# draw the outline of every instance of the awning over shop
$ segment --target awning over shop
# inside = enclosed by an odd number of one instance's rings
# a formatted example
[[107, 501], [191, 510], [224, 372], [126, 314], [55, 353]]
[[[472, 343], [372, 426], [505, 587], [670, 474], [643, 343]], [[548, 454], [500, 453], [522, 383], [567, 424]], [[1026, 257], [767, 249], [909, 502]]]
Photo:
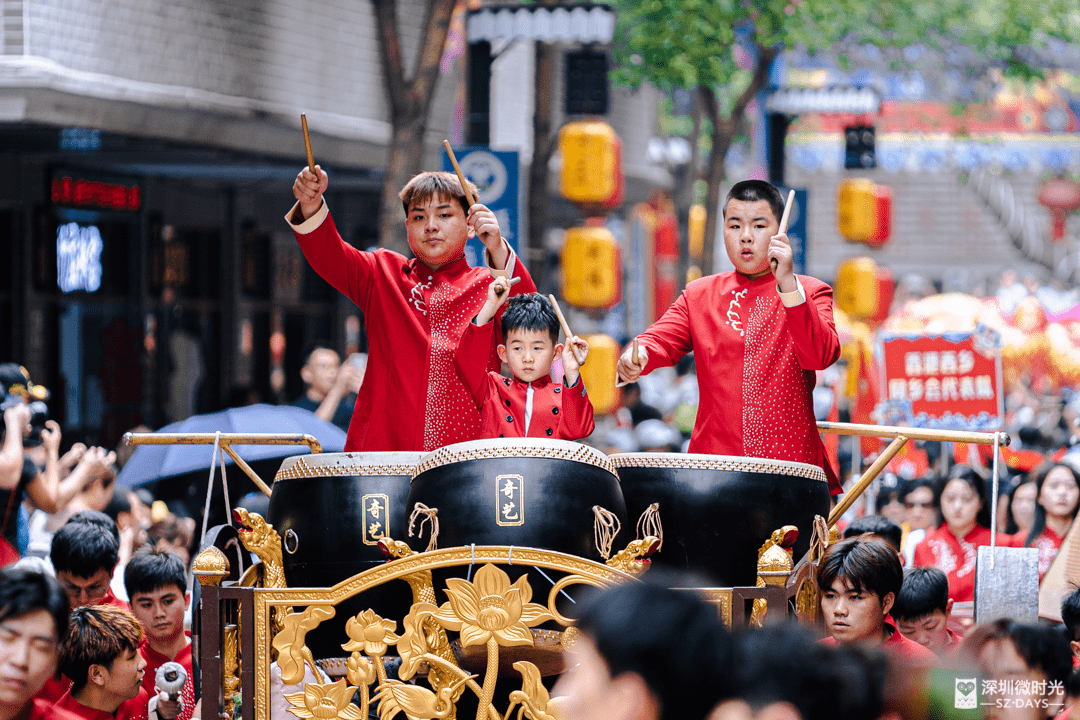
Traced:
[[469, 12], [466, 28], [467, 39], [471, 43], [480, 41], [526, 39], [550, 43], [571, 42], [610, 44], [614, 36], [616, 11], [610, 6], [587, 3], [575, 3], [562, 6], [523, 6], [519, 5], [503, 7], [491, 6]]
[[881, 102], [880, 94], [871, 88], [859, 88], [847, 86], [834, 86], [822, 88], [785, 88], [772, 93], [766, 101], [766, 107], [769, 112], [790, 115], [799, 115], [807, 113], [831, 113], [872, 114], [878, 112]]

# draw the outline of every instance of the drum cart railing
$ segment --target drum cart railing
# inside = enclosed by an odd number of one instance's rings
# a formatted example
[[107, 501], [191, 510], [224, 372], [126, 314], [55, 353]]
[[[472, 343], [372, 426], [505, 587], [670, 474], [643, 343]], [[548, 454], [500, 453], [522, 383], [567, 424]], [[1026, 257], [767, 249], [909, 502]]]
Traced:
[[[512, 678], [520, 677], [522, 688], [509, 696], [533, 717], [553, 704], [540, 680], [540, 671], [520, 645], [552, 636], [534, 627], [544, 621], [557, 623], [555, 646], [569, 646], [576, 631], [555, 604], [561, 592], [576, 584], [600, 586], [632, 579], [634, 575], [581, 557], [535, 548], [478, 545], [407, 554], [326, 588], [260, 587], [280, 560], [264, 556], [237, 581], [225, 581], [231, 568], [223, 552], [212, 546], [201, 551], [192, 564], [203, 594], [197, 620], [199, 651], [206, 707], [232, 711], [234, 697], [241, 700], [238, 716], [244, 720], [270, 720], [271, 666], [277, 661], [290, 710], [300, 718], [327, 717], [328, 707], [343, 720], [357, 720], [374, 704], [391, 703], [414, 717], [446, 717], [462, 692], [477, 696], [478, 720], [500, 720], [514, 709], [495, 708], [491, 694], [495, 677], [508, 678], [499, 668], [499, 656], [514, 655]], [[779, 528], [758, 553], [758, 587], [696, 588], [716, 603], [726, 623], [736, 626], [762, 622], [767, 609], [813, 621], [820, 609], [812, 572], [818, 554], [835, 536], [835, 523], [910, 439], [1008, 445], [1006, 433], [980, 433], [819, 422], [821, 432], [886, 438], [892, 441], [832, 510], [827, 523], [819, 517], [811, 552], [796, 564], [792, 559], [793, 527]], [[126, 435], [130, 444], [219, 444], [268, 496], [271, 490], [229, 447], [241, 443], [308, 444], [317, 453], [315, 438], [301, 436], [219, 434], [178, 436]], [[394, 580], [412, 585], [414, 603], [395, 618], [381, 618], [367, 610], [351, 618], [334, 618], [336, 604]], [[340, 626], [344, 658], [321, 666], [333, 680], [329, 682], [304, 671], [316, 663], [305, 643], [307, 631], [332, 620]], [[487, 649], [487, 665], [473, 677], [458, 666], [448, 648], [447, 632], [469, 634]], [[461, 617], [471, 607], [495, 608], [502, 612], [520, 605], [523, 609], [499, 632], [477, 635], [477, 618]], [[437, 602], [431, 571], [456, 567], [467, 580], [449, 581], [439, 588], [444, 599], [456, 593], [473, 593], [472, 602]], [[511, 584], [510, 566], [544, 569], [556, 575], [551, 588], [528, 588], [525, 575]], [[398, 680], [387, 674], [386, 657], [396, 655], [403, 660]], [[537, 592], [546, 603], [522, 597]], [[362, 707], [348, 705], [355, 695]]]

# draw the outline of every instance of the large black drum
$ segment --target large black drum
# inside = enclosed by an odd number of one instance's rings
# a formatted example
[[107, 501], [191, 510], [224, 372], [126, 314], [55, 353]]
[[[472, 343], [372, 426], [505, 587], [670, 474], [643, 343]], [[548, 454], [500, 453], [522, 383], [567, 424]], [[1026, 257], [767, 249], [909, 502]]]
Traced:
[[800, 531], [793, 555], [797, 561], [808, 549], [815, 515], [827, 517], [830, 506], [828, 485], [823, 469], [808, 464], [767, 459], [676, 453], [629, 453], [610, 456], [620, 475], [629, 518], [636, 519], [653, 503], [658, 503], [664, 536], [662, 549], [652, 557], [653, 563], [702, 575], [701, 582], [722, 587], [755, 585], [757, 552], [773, 531], [785, 525], [795, 525]]
[[[423, 452], [371, 452], [367, 453], [333, 453], [295, 456], [284, 460], [273, 485], [267, 519], [281, 536], [284, 547], [283, 559], [286, 581], [290, 587], [328, 587], [387, 561], [376, 543], [385, 535], [399, 540], [406, 535], [407, 507], [410, 481]], [[411, 604], [411, 590], [406, 583], [388, 583], [348, 600], [338, 608], [337, 618], [346, 618], [370, 607], [386, 618]], [[308, 644], [318, 658], [342, 656], [338, 634], [327, 633], [323, 643], [320, 629], [308, 635]]]
[[[436, 509], [439, 526], [438, 547], [476, 545], [503, 545], [540, 548], [568, 553], [604, 562], [596, 541], [597, 514], [611, 513], [625, 529], [613, 539], [613, 552], [627, 544], [626, 511], [618, 477], [609, 458], [594, 448], [575, 442], [529, 438], [508, 438], [466, 442], [442, 447], [420, 460], [407, 501], [411, 512], [417, 503]], [[414, 549], [425, 550], [428, 542], [427, 536], [407, 540]]]

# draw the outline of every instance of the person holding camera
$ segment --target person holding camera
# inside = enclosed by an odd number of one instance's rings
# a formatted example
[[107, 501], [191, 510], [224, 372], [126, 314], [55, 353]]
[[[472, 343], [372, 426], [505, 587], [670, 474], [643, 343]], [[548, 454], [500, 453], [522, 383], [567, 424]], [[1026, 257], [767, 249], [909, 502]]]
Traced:
[[77, 494], [91, 490], [100, 479], [111, 475], [115, 455], [100, 448], [75, 448], [60, 458], [61, 429], [55, 421], [47, 419], [48, 410], [43, 400], [48, 394], [47, 389], [32, 383], [26, 369], [13, 363], [0, 364], [0, 385], [5, 397], [3, 401], [5, 435], [0, 457], [0, 537], [0, 567], [18, 561], [18, 509], [25, 497], [36, 508], [47, 514], [56, 514], [67, 508]]

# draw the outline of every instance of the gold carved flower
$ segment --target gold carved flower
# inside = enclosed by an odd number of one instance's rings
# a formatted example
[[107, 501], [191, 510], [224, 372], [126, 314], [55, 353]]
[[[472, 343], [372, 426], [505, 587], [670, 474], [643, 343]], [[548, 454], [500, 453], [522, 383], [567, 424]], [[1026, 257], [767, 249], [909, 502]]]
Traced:
[[462, 646], [486, 644], [492, 637], [501, 645], [508, 646], [533, 645], [533, 637], [528, 628], [554, 618], [543, 605], [528, 602], [531, 598], [531, 590], [525, 574], [511, 585], [508, 575], [494, 565], [486, 564], [476, 573], [475, 582], [452, 578], [447, 580], [447, 594], [450, 601], [441, 606], [435, 616], [444, 627], [460, 632]]
[[368, 609], [349, 619], [345, 630], [351, 639], [349, 643], [342, 645], [343, 649], [347, 651], [362, 651], [371, 656], [380, 656], [386, 653], [388, 645], [397, 643], [400, 638], [393, 633], [397, 624], [394, 620], [383, 619], [372, 610]]
[[290, 712], [302, 719], [316, 718], [320, 720], [357, 720], [361, 717], [360, 709], [350, 702], [356, 688], [347, 685], [344, 678], [334, 683], [322, 684], [310, 683], [306, 684], [304, 692], [285, 695], [291, 706]]

